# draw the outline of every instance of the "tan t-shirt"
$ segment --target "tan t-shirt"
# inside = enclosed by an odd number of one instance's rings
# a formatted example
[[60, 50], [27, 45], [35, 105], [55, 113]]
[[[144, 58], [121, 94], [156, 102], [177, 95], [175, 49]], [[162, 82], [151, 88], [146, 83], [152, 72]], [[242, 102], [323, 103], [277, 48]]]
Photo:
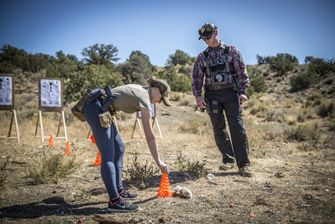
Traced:
[[139, 85], [135, 84], [127, 84], [129, 85], [125, 85], [117, 87], [112, 89], [112, 93], [117, 96], [117, 98], [114, 102], [113, 104], [116, 110], [118, 111], [122, 111], [126, 113], [133, 113], [139, 111], [143, 108], [147, 109], [151, 111], [149, 94], [147, 89], [146, 89]]

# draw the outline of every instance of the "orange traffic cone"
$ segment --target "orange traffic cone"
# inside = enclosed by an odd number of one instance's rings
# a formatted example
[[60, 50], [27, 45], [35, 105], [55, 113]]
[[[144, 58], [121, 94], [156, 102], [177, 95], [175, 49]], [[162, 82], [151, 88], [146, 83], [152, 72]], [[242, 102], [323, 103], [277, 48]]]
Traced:
[[93, 144], [97, 144], [96, 143], [93, 133], [90, 137], [91, 140]]
[[48, 142], [48, 147], [54, 147], [54, 139], [53, 134], [51, 134]]
[[66, 144], [66, 149], [64, 155], [65, 156], [70, 156], [71, 154], [71, 145], [69, 141], [67, 141]]
[[94, 165], [95, 166], [101, 166], [101, 156], [100, 151], [98, 151]]
[[161, 179], [159, 190], [158, 189], [157, 196], [160, 197], [169, 197], [173, 196], [173, 192], [171, 190], [169, 181], [168, 174], [167, 172], [164, 172]]

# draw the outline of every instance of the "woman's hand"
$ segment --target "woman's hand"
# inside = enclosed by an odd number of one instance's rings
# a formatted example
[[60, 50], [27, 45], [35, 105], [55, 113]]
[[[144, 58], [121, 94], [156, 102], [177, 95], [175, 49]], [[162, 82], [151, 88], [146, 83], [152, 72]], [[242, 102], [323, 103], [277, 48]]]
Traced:
[[161, 161], [160, 161], [158, 165], [162, 173], [167, 172], [168, 172], [168, 169], [167, 164]]
[[153, 157], [153, 158], [160, 169], [162, 173], [168, 171], [167, 165], [163, 162], [161, 161], [158, 150], [156, 142], [156, 139], [152, 129], [151, 120], [151, 116], [150, 112], [146, 109], [141, 109], [142, 115], [142, 122], [145, 135], [149, 148], [150, 151]]

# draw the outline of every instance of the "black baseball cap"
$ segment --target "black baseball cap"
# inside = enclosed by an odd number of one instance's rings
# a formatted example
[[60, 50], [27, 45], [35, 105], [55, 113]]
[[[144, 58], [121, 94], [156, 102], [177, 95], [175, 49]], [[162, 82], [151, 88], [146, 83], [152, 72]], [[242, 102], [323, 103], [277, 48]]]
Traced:
[[199, 40], [203, 37], [207, 37], [211, 35], [216, 31], [217, 31], [217, 27], [214, 24], [210, 23], [206, 23], [198, 30], [199, 36]]

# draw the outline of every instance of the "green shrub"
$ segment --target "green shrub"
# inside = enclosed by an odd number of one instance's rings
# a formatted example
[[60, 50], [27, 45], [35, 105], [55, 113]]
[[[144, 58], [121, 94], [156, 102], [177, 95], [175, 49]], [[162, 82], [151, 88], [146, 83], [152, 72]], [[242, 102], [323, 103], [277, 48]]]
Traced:
[[112, 88], [119, 85], [123, 84], [122, 80], [123, 78], [121, 74], [108, 67], [109, 66], [101, 65], [89, 64], [91, 65], [85, 65], [83, 69], [79, 71], [74, 72], [68, 75], [68, 78], [64, 82], [65, 85], [64, 96], [66, 102], [71, 102], [80, 99], [82, 95], [86, 92], [88, 88], [95, 88], [99, 87], [102, 88], [109, 84]]
[[132, 161], [130, 165], [127, 165], [125, 172], [126, 177], [129, 181], [133, 181], [139, 184], [139, 186], [144, 188], [146, 186], [150, 179], [152, 179], [155, 174], [158, 173], [158, 169], [156, 169], [154, 165], [146, 160], [145, 163], [140, 163], [138, 157], [139, 157], [139, 153], [138, 151], [134, 151], [130, 153], [133, 157]]
[[38, 97], [33, 93], [21, 93], [23, 94], [18, 94], [15, 99], [16, 100], [15, 102], [16, 108], [18, 115], [18, 119], [23, 120], [28, 118], [29, 119], [33, 118], [36, 115], [38, 106]]
[[199, 117], [195, 118], [193, 118], [191, 119], [185, 120], [183, 124], [180, 125], [178, 130], [182, 132], [187, 132], [195, 134], [201, 134], [204, 132], [209, 130], [211, 125], [209, 123], [207, 119], [205, 121], [203, 118]]
[[265, 114], [265, 120], [268, 121], [276, 121], [281, 123], [285, 120], [285, 116], [281, 111], [273, 110], [267, 110]]
[[335, 107], [334, 106], [334, 102], [331, 100], [325, 100], [327, 101], [323, 101], [319, 107], [317, 109], [317, 114], [322, 117], [326, 117], [332, 115], [334, 112]]
[[49, 158], [45, 158], [40, 161], [37, 165], [36, 167], [32, 168], [27, 171], [26, 178], [27, 178], [31, 179], [30, 183], [33, 184], [43, 184], [51, 182], [57, 184], [59, 179], [64, 178], [73, 173], [79, 166], [79, 164], [75, 162], [75, 157], [72, 158], [66, 161], [65, 160], [64, 156], [60, 154], [55, 154], [57, 155], [53, 155]]
[[299, 63], [298, 59], [294, 56], [287, 53], [280, 53], [275, 56], [272, 56], [262, 57], [258, 55], [257, 56], [258, 64], [269, 64], [272, 71], [277, 72], [278, 75], [282, 75], [290, 71], [293, 71], [297, 67]]
[[309, 56], [305, 58], [305, 63], [308, 64], [308, 70], [309, 72], [318, 74], [321, 76], [330, 72], [334, 72], [335, 70], [335, 60], [326, 60], [321, 58], [317, 58]]
[[8, 176], [6, 169], [8, 164], [8, 159], [1, 165], [0, 166], [0, 190], [3, 190], [5, 186], [6, 181]]
[[307, 100], [305, 105], [308, 106], [313, 106], [313, 107], [317, 105], [320, 105], [323, 99], [323, 97], [318, 93], [313, 93], [307, 96]]
[[250, 110], [250, 114], [254, 115], [259, 114], [257, 115], [262, 115], [259, 113], [262, 113], [268, 111], [268, 107], [263, 103], [259, 102], [261, 101], [256, 101], [252, 106]]
[[158, 73], [157, 76], [162, 79], [166, 80], [169, 84], [172, 91], [181, 92], [190, 92], [192, 87], [192, 79], [190, 75], [186, 75], [178, 72], [177, 70], [178, 70], [176, 66], [166, 66], [165, 69]]
[[307, 89], [309, 88], [312, 82], [312, 80], [309, 74], [307, 73], [303, 73], [291, 77], [290, 80], [291, 91], [294, 92], [295, 92]]
[[297, 127], [286, 127], [284, 131], [284, 134], [285, 140], [290, 141], [295, 141], [302, 142], [306, 141], [315, 145], [319, 142], [320, 138], [318, 127], [316, 124], [306, 124], [302, 125], [298, 125]]
[[333, 120], [330, 120], [329, 126], [329, 130], [333, 132], [335, 132], [335, 119], [331, 119]]
[[251, 69], [253, 68], [248, 67], [248, 72], [250, 80], [250, 85], [247, 90], [249, 96], [253, 95], [255, 93], [263, 92], [267, 91], [268, 88], [265, 82], [265, 80], [264, 76], [261, 72], [256, 69]]
[[185, 158], [185, 154], [184, 156], [181, 152], [178, 152], [177, 155], [176, 164], [178, 168], [181, 172], [186, 172], [196, 176], [196, 177], [200, 177], [205, 175], [207, 174], [207, 170], [205, 167], [205, 162], [201, 162], [197, 161], [196, 162], [190, 161], [191, 160]]

